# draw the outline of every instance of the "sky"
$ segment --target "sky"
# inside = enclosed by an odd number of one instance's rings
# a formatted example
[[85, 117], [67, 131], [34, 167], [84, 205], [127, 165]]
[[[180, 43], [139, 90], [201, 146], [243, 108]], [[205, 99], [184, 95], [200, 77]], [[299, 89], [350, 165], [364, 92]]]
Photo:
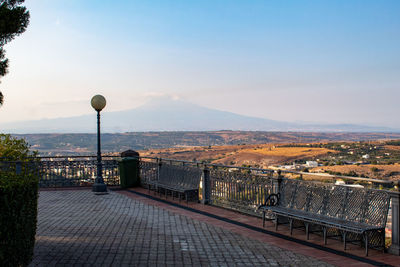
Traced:
[[294, 122], [351, 123], [400, 128], [400, 1], [339, 0], [335, 1], [212, 0], [208, 1], [164, 0], [119, 1], [93, 0], [29, 0], [25, 4], [32, 15], [27, 31], [5, 46], [6, 54], [10, 61], [9, 74], [1, 79], [0, 90], [5, 96], [5, 103], [0, 109], [0, 123], [23, 120], [74, 116], [94, 113], [89, 102], [94, 94], [103, 94], [107, 100], [106, 112], [135, 108], [156, 97], [171, 97], [210, 108], [263, 118]]

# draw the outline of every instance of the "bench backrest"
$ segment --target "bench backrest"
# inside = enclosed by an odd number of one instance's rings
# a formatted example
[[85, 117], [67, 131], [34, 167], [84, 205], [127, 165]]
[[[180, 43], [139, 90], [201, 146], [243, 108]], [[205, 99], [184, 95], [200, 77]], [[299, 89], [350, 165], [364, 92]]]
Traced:
[[309, 200], [308, 207], [307, 211], [318, 215], [324, 215], [325, 213], [326, 203], [327, 199], [325, 196], [327, 192], [327, 190], [326, 185], [322, 184], [311, 184], [309, 192]]
[[325, 206], [325, 213], [322, 215], [326, 215], [328, 217], [336, 218], [338, 219], [342, 219], [343, 215], [343, 211], [344, 205], [346, 202], [346, 194], [348, 187], [342, 186], [337, 186], [333, 185], [330, 187], [326, 188], [327, 192], [325, 194], [326, 201]]
[[285, 179], [281, 181], [280, 192], [281, 194], [279, 202], [280, 206], [324, 216], [328, 218], [342, 219], [348, 221], [367, 224], [372, 226], [385, 227], [387, 216], [390, 200], [390, 196], [387, 192], [380, 190], [353, 187], [315, 182]]
[[200, 180], [202, 172], [201, 169], [188, 166], [183, 166], [168, 164], [162, 164], [160, 168], [159, 174], [159, 178], [158, 182], [169, 185], [169, 186], [173, 187], [189, 189], [194, 189], [199, 188]]
[[297, 182], [296, 183], [295, 197], [293, 197], [291, 206], [292, 208], [297, 210], [306, 211], [308, 210], [309, 200], [310, 195], [309, 192], [311, 191], [307, 183], [303, 183]]
[[290, 180], [286, 179], [283, 179], [279, 190], [280, 196], [279, 201], [279, 205], [286, 208], [292, 208], [293, 204], [293, 200], [296, 192], [297, 186], [297, 181]]
[[383, 214], [387, 215], [389, 207], [389, 202], [390, 196], [387, 192], [375, 190], [369, 190], [367, 197], [367, 207], [363, 222], [367, 224], [372, 225], [380, 226], [384, 227], [386, 224], [387, 217], [378, 216], [383, 213]]

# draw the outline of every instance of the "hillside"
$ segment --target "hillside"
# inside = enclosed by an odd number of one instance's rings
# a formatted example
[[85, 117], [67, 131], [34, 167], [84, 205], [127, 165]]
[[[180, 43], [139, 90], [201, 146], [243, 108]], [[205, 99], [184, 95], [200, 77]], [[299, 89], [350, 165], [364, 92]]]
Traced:
[[[179, 147], [208, 146], [222, 146], [244, 144], [268, 144], [291, 143], [312, 143], [319, 142], [352, 141], [394, 139], [400, 139], [400, 133], [334, 133], [272, 132], [250, 131], [208, 131], [196, 132], [192, 131], [188, 132], [178, 131], [180, 132], [138, 132], [128, 133], [102, 134], [102, 151], [109, 153], [118, 153], [127, 149], [142, 150]], [[25, 134], [15, 136], [26, 139], [33, 149], [37, 150], [44, 155], [79, 155], [94, 154], [96, 150], [96, 134]]]
[[[400, 180], [400, 144], [396, 145], [386, 145], [392, 141], [369, 141], [365, 142], [348, 142], [304, 143], [269, 144], [247, 145], [218, 146], [188, 147], [157, 149], [139, 151], [142, 156], [148, 156], [191, 161], [196, 161], [217, 164], [263, 168], [278, 168], [286, 170], [309, 172], [310, 173], [326, 173], [343, 176], [364, 177], [387, 180]], [[308, 174], [304, 179], [313, 179], [316, 177]], [[317, 167], [308, 164], [315, 164], [319, 166]]]
[[192, 161], [203, 161], [217, 164], [243, 166], [250, 166], [254, 167], [267, 168], [272, 165], [282, 164], [288, 162], [290, 163], [294, 161], [308, 159], [314, 159], [315, 157], [327, 155], [329, 153], [335, 153], [335, 151], [323, 148], [295, 147], [281, 147], [271, 144], [264, 144], [260, 145], [244, 145], [222, 146], [197, 147], [179, 148], [156, 149], [148, 151], [139, 151], [141, 155]]

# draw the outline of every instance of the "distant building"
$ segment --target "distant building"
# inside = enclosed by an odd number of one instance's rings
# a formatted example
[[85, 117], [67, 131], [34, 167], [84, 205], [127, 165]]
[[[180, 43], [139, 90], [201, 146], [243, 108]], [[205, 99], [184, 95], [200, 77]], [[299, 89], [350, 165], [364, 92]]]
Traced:
[[347, 184], [343, 181], [342, 180], [338, 180], [334, 183], [337, 185], [341, 185], [351, 187], [364, 188], [364, 186], [357, 184]]
[[309, 167], [318, 167], [318, 162], [316, 161], [306, 161], [306, 166]]

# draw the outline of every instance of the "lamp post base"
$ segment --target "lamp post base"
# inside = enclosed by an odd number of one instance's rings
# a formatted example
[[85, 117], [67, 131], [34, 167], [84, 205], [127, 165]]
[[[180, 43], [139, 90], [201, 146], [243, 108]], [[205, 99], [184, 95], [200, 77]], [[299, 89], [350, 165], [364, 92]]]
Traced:
[[107, 188], [106, 184], [102, 183], [94, 183], [92, 187], [92, 192], [101, 193], [105, 193], [107, 192]]

